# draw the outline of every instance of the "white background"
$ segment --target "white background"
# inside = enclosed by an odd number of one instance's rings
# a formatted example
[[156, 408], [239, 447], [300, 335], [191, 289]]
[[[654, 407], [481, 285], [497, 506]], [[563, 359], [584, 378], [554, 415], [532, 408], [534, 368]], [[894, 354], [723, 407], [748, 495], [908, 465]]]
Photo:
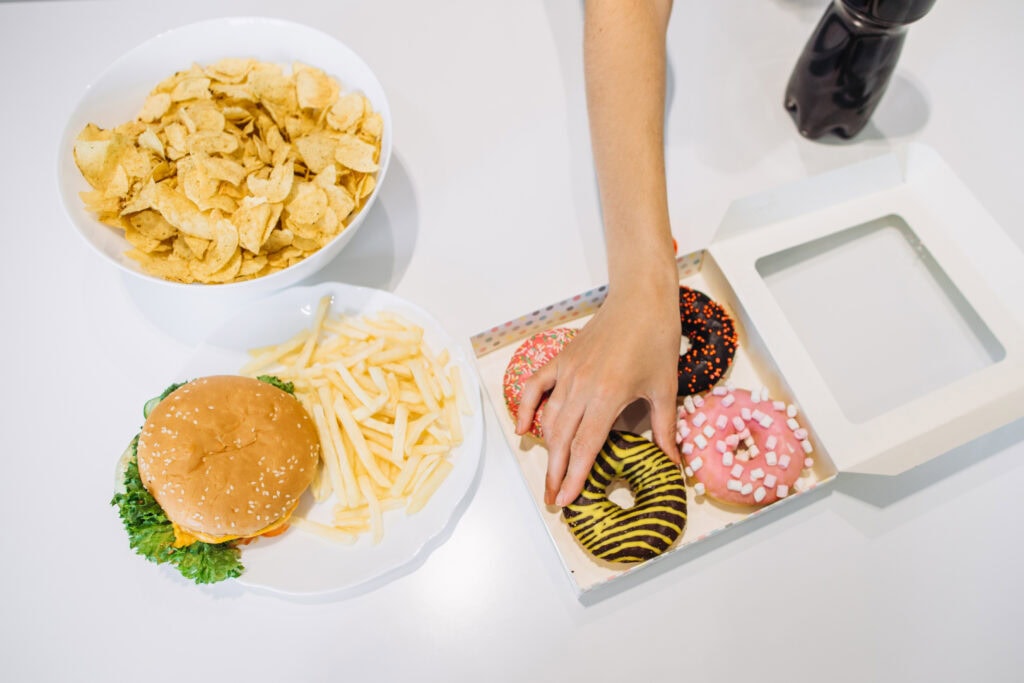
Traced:
[[[118, 55], [158, 32], [199, 19], [236, 14], [266, 14], [308, 23], [344, 40], [374, 67], [390, 96], [395, 125], [394, 159], [379, 202], [348, 249], [313, 281], [334, 279], [391, 290], [431, 311], [458, 338], [606, 281], [604, 254], [588, 144], [580, 51], [582, 11], [580, 2], [320, 2], [26, 3], [0, 4], [0, 157], [2, 356], [7, 362], [2, 417], [5, 468], [0, 480], [0, 678], [7, 680], [559, 680], [762, 680], [899, 681], [1020, 680], [1024, 657], [1016, 631], [1024, 618], [1024, 551], [1017, 540], [1024, 475], [1024, 424], [1018, 422], [896, 478], [843, 475], [828, 489], [704, 545], [690, 560], [589, 607], [576, 601], [489, 409], [482, 481], [452, 537], [415, 571], [370, 594], [342, 601], [299, 604], [229, 586], [197, 588], [131, 554], [111, 506], [114, 461], [141, 422], [140, 405], [189, 359], [204, 330], [185, 326], [88, 250], [67, 224], [56, 193], [57, 143], [66, 117], [86, 86]], [[868, 129], [854, 142], [802, 140], [780, 103], [790, 69], [826, 4], [821, 0], [679, 0], [669, 29], [670, 93], [667, 151], [673, 229], [682, 253], [704, 245], [732, 200], [917, 141], [934, 146], [1017, 243], [1024, 247], [1024, 199], [1020, 179], [1024, 6], [1017, 0], [941, 1], [912, 29], [894, 81]]]

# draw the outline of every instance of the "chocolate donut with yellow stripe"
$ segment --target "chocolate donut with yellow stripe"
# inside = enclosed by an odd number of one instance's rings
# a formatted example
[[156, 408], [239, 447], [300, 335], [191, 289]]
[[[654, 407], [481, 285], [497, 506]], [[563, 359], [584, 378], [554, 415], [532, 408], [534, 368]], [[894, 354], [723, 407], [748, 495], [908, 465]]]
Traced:
[[[681, 471], [657, 445], [639, 435], [623, 431], [612, 431], [600, 451], [580, 496], [562, 510], [563, 516], [578, 542], [595, 557], [611, 562], [632, 563], [644, 561], [662, 553], [682, 534], [687, 521], [685, 480]], [[609, 499], [606, 491], [612, 482], [620, 479], [628, 483], [634, 498], [634, 505], [625, 509]]]

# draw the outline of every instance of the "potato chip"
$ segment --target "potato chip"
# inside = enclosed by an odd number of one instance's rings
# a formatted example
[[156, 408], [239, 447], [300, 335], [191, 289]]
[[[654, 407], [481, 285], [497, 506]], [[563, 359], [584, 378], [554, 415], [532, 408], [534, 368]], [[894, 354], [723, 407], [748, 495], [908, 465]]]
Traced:
[[88, 123], [75, 140], [73, 154], [77, 166], [92, 190], [80, 193], [82, 201], [101, 223], [123, 232], [131, 248], [127, 253], [149, 274], [174, 281], [218, 283], [260, 277], [295, 263], [321, 248], [348, 225], [375, 189], [383, 129], [382, 120], [361, 92], [342, 92], [338, 81], [316, 66], [296, 62], [289, 67], [243, 58], [227, 58], [208, 65], [193, 64], [161, 81], [144, 100], [136, 119], [107, 130]]
[[269, 202], [263, 197], [246, 197], [230, 219], [238, 231], [240, 246], [255, 255], [260, 253], [260, 249], [267, 240], [274, 226], [271, 220], [276, 205]]
[[170, 187], [167, 182], [156, 184], [152, 206], [170, 223], [176, 226], [184, 234], [207, 239], [213, 239], [214, 231], [209, 216], [200, 211], [198, 207], [182, 193]]
[[203, 71], [211, 80], [234, 84], [241, 83], [245, 78], [248, 73], [256, 64], [255, 60], [239, 58], [224, 58], [214, 64], [207, 66]]
[[167, 112], [170, 108], [172, 103], [171, 96], [167, 93], [158, 92], [150, 95], [146, 100], [138, 117], [140, 121], [149, 122], [159, 121]]
[[323, 190], [313, 183], [303, 183], [298, 184], [291, 200], [285, 204], [285, 210], [289, 219], [299, 224], [312, 225], [320, 219], [328, 206], [327, 197]]
[[338, 143], [334, 136], [324, 133], [312, 133], [296, 140], [295, 146], [303, 162], [310, 171], [319, 174], [329, 167], [333, 168], [335, 160], [335, 151]]
[[175, 102], [186, 101], [196, 99], [204, 99], [212, 97], [209, 88], [211, 82], [210, 79], [203, 77], [193, 77], [180, 81], [170, 93], [171, 103]]
[[378, 168], [375, 159], [377, 148], [353, 135], [348, 134], [340, 136], [337, 140], [335, 155], [336, 160], [344, 166], [350, 169], [366, 173], [375, 172]]
[[357, 93], [349, 93], [340, 97], [329, 110], [327, 116], [327, 123], [336, 130], [342, 132], [347, 132], [363, 119], [365, 111], [365, 99]]
[[294, 169], [292, 162], [287, 162], [274, 167], [265, 179], [253, 174], [247, 178], [247, 186], [253, 196], [266, 198], [269, 202], [283, 202], [290, 194], [294, 180]]
[[146, 209], [133, 214], [128, 219], [132, 226], [139, 232], [154, 240], [162, 241], [174, 236], [178, 230], [165, 220], [162, 215], [155, 211]]
[[339, 89], [337, 82], [319, 69], [306, 65], [297, 63], [293, 67], [295, 74], [295, 84], [298, 103], [300, 107], [320, 110], [329, 107], [337, 98]]

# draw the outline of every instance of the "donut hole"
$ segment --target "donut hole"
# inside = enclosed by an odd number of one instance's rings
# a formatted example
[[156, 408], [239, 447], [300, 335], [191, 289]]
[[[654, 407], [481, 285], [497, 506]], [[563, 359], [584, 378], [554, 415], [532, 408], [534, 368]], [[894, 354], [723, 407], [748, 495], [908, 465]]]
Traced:
[[611, 481], [607, 489], [607, 499], [624, 509], [631, 509], [635, 504], [635, 498], [632, 490], [627, 482], [621, 478], [616, 478]]
[[686, 335], [682, 335], [679, 347], [679, 356], [685, 356], [692, 346], [690, 339]]

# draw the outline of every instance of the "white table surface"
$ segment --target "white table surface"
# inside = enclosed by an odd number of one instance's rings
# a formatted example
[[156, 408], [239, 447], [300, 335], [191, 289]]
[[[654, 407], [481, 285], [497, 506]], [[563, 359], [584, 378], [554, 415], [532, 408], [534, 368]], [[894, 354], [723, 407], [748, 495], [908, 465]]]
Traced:
[[[54, 172], [58, 138], [70, 109], [93, 78], [121, 53], [162, 30], [195, 20], [234, 14], [264, 14], [305, 22], [338, 36], [366, 58], [389, 90], [395, 125], [395, 159], [380, 201], [349, 248], [319, 276], [387, 289], [427, 307], [459, 338], [605, 281], [606, 273], [584, 109], [580, 2], [250, 2], [0, 3], [0, 204], [3, 208], [2, 319], [4, 471], [0, 479], [0, 680], [28, 680], [743, 680], [906, 681], [1021, 680], [1024, 655], [1017, 633], [1024, 616], [1024, 546], [1018, 542], [1024, 474], [1024, 424], [1017, 422], [897, 478], [842, 475], [827, 490], [711, 544], [671, 569], [587, 607], [576, 600], [489, 408], [482, 478], [469, 507], [446, 543], [413, 572], [371, 593], [343, 600], [301, 604], [228, 586], [199, 589], [131, 554], [110, 502], [113, 463], [140, 420], [139, 405], [188, 360], [203, 329], [185, 329], [97, 257], [69, 228], [58, 199]], [[918, 141], [936, 148], [1014, 240], [1024, 248], [1024, 199], [1020, 179], [1024, 6], [1018, 0], [942, 1], [912, 30], [894, 80], [869, 129], [854, 143], [804, 141], [780, 103], [790, 69], [825, 5], [824, 0], [679, 1], [669, 30], [670, 94], [667, 156], [674, 232], [683, 252], [704, 245], [732, 200]]]

